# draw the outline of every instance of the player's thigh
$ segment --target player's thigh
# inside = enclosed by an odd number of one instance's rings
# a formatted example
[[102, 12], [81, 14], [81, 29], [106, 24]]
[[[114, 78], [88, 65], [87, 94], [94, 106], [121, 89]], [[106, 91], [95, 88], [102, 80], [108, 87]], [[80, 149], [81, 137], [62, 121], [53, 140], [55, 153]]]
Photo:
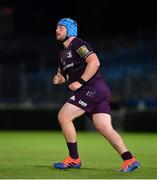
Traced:
[[58, 116], [58, 120], [60, 121], [64, 121], [73, 120], [78, 117], [84, 114], [85, 112], [85, 111], [78, 107], [70, 103], [65, 103], [59, 112]]
[[105, 113], [95, 113], [97, 114], [93, 114], [92, 118], [94, 126], [95, 126], [97, 130], [108, 130], [113, 128], [112, 125], [111, 120], [111, 116], [109, 114]]

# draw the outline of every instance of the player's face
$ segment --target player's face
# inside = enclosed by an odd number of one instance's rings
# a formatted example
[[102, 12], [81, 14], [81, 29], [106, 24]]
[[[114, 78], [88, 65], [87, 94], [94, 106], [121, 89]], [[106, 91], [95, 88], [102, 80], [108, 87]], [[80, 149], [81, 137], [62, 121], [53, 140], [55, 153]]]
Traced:
[[67, 30], [65, 26], [57, 26], [56, 31], [56, 39], [60, 41], [62, 41], [66, 38]]

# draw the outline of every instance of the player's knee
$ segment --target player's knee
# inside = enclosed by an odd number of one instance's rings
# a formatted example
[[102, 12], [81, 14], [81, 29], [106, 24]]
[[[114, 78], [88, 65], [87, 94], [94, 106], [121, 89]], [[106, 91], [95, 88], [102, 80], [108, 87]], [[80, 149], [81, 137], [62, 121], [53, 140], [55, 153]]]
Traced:
[[70, 120], [65, 114], [59, 113], [58, 116], [58, 121], [61, 125], [62, 124]]
[[103, 126], [105, 127], [97, 126], [96, 129], [99, 133], [104, 135], [105, 136], [106, 136], [113, 133], [114, 130], [112, 126], [105, 126], [107, 127]]
[[61, 124], [64, 120], [64, 118], [59, 112], [58, 117], [58, 122]]

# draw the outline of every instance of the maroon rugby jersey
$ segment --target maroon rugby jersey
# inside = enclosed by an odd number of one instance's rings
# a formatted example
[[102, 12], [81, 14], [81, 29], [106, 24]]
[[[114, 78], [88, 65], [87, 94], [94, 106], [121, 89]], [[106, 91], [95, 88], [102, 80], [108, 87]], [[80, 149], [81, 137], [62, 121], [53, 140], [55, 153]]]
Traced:
[[[85, 61], [85, 60], [90, 54], [94, 53], [94, 51], [90, 44], [86, 42], [81, 39], [76, 37], [76, 38], [73, 39], [67, 48], [63, 48], [60, 52], [59, 56], [60, 60], [60, 67], [61, 71], [63, 74], [67, 74], [69, 77], [69, 84], [80, 79], [81, 76], [84, 72], [87, 65], [87, 64]], [[102, 74], [101, 76], [100, 71], [98, 68], [98, 70], [95, 74], [84, 86], [89, 86], [94, 88], [98, 87], [100, 88], [104, 88], [107, 90], [109, 90], [103, 79]]]

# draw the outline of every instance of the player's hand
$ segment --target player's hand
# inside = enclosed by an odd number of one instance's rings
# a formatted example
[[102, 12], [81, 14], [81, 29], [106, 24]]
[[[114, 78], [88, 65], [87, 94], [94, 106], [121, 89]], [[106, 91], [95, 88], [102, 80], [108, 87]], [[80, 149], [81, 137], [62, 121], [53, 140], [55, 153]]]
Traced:
[[82, 84], [81, 84], [77, 81], [74, 82], [69, 85], [69, 88], [73, 91], [75, 91], [82, 87]]
[[54, 76], [52, 80], [53, 84], [60, 84], [65, 83], [65, 78], [61, 75], [62, 74], [58, 72], [57, 75]]
[[54, 76], [52, 80], [53, 84], [60, 84], [61, 80], [59, 76], [55, 75], [57, 76]]

